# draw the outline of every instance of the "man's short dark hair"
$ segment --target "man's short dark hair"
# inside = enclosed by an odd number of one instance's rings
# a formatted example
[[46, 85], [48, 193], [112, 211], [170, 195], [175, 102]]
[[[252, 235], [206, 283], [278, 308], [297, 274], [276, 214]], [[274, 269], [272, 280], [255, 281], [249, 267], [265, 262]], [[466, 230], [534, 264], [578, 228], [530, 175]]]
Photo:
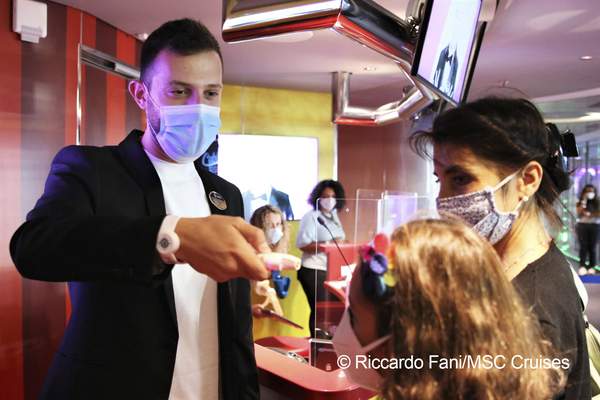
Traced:
[[167, 22], [151, 33], [142, 46], [140, 64], [142, 81], [149, 85], [146, 75], [152, 64], [155, 59], [161, 51], [166, 50], [170, 51], [178, 55], [191, 55], [207, 51], [215, 51], [223, 61], [219, 44], [215, 38], [206, 27], [201, 22], [186, 18]]

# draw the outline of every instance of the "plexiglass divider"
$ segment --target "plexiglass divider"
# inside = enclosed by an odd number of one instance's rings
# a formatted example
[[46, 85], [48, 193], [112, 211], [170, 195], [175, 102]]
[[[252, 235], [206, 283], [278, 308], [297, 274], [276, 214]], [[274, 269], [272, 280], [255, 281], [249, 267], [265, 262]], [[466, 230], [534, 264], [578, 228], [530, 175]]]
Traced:
[[325, 370], [337, 369], [337, 357], [330, 342], [342, 317], [347, 301], [347, 289], [354, 269], [359, 259], [358, 252], [361, 246], [371, 243], [377, 234], [386, 234], [389, 238], [397, 227], [412, 219], [428, 215], [435, 209], [435, 198], [428, 196], [420, 196], [415, 193], [395, 192], [385, 192], [361, 189], [357, 191], [357, 198], [336, 199], [336, 209], [327, 212], [327, 206], [331, 205], [331, 201], [317, 200], [314, 225], [315, 251], [308, 264], [315, 268], [314, 277], [315, 288], [313, 302], [315, 309], [313, 313], [310, 353], [310, 361], [312, 365]]

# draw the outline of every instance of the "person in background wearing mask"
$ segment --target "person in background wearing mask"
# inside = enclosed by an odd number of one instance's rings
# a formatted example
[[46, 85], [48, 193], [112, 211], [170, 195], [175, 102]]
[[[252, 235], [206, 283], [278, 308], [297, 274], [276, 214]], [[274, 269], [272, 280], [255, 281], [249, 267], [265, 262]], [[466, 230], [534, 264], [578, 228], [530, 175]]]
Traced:
[[[278, 253], [287, 253], [289, 244], [289, 228], [282, 211], [276, 207], [269, 205], [265, 205], [255, 210], [250, 219], [250, 224], [264, 231], [267, 242], [272, 251]], [[275, 287], [278, 297], [282, 298], [286, 297], [290, 284], [290, 277], [282, 276], [280, 271], [271, 271], [271, 279]], [[270, 286], [270, 280], [256, 282], [255, 293], [262, 295]]]
[[265, 205], [255, 210], [250, 219], [250, 224], [260, 229], [264, 232], [267, 242], [273, 252], [282, 253], [287, 253], [289, 244], [289, 228], [282, 211], [276, 207], [271, 205]]
[[434, 173], [440, 184], [438, 210], [457, 215], [492, 244], [503, 262], [506, 276], [510, 279], [522, 297], [526, 306], [532, 308], [541, 325], [543, 332], [561, 354], [569, 358], [568, 380], [564, 392], [557, 398], [578, 400], [591, 398], [589, 363], [583, 317], [583, 304], [576, 287], [572, 270], [566, 258], [556, 246], [545, 227], [545, 222], [554, 227], [560, 226], [561, 221], [553, 206], [560, 193], [570, 187], [570, 178], [562, 163], [561, 137], [545, 124], [541, 114], [531, 102], [521, 99], [483, 98], [448, 111], [436, 117], [431, 131], [416, 132], [411, 139], [412, 146], [421, 156], [429, 157], [429, 149], [433, 146]]
[[40, 399], [259, 399], [258, 379], [253, 349], [249, 279], [264, 280], [270, 275], [256, 253], [271, 252], [262, 231], [244, 222], [241, 195], [236, 186], [201, 168], [200, 158], [215, 139], [219, 130], [223, 65], [218, 43], [205, 26], [194, 20], [184, 19], [167, 22], [148, 36], [141, 49], [141, 79], [130, 83], [129, 91], [147, 117], [146, 131], [133, 130], [118, 146], [93, 147], [72, 145], [61, 150], [53, 161], [43, 194], [11, 241], [11, 255], [20, 273], [26, 278], [50, 281], [69, 281], [72, 312], [65, 336], [47, 375]]
[[[537, 320], [523, 304], [518, 294], [505, 276], [504, 267], [491, 245], [457, 219], [430, 219], [411, 221], [399, 227], [393, 234], [386, 256], [369, 247], [361, 248], [361, 261], [354, 271], [350, 285], [348, 306], [333, 338], [333, 344], [338, 356], [347, 356], [351, 360], [345, 373], [354, 383], [380, 393], [381, 398], [391, 400], [430, 400], [447, 399], [512, 400], [516, 399], [547, 400], [557, 393], [565, 383], [562, 367], [541, 365], [558, 357], [548, 342], [544, 340]], [[388, 369], [366, 368], [353, 360], [367, 359], [401, 359], [416, 362]], [[445, 368], [442, 359], [471, 359], [475, 363], [479, 356], [481, 365]], [[525, 360], [546, 360], [520, 369]]]
[[[345, 234], [337, 213], [345, 204], [345, 193], [342, 185], [337, 180], [323, 180], [314, 187], [307, 202], [315, 209], [305, 214], [301, 220], [296, 242], [297, 247], [302, 251], [302, 265], [298, 273], [298, 278], [301, 283], [305, 293], [311, 310], [309, 320], [310, 331], [313, 338], [316, 334], [315, 317], [316, 301], [322, 301], [328, 298], [324, 284], [327, 273], [327, 257], [320, 246], [331, 242], [333, 238], [338, 241], [345, 239]], [[318, 222], [318, 217], [323, 220], [325, 227]]]
[[[579, 245], [579, 274], [583, 275], [588, 273], [595, 274], [596, 258], [596, 247], [598, 243], [598, 234], [599, 226], [598, 219], [600, 211], [600, 203], [596, 196], [597, 192], [594, 185], [588, 184], [581, 190], [580, 198], [577, 204], [577, 223], [576, 228]], [[589, 260], [589, 264], [586, 267], [586, 260]]]

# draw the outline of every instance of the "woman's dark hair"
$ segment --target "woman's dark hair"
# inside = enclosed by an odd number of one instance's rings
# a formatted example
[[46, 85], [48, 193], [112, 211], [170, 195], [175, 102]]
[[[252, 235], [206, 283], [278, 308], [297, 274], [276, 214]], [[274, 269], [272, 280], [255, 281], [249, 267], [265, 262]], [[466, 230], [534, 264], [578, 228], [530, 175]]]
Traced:
[[216, 39], [202, 23], [188, 18], [166, 22], [150, 34], [143, 44], [141, 51], [141, 58], [140, 62], [141, 74], [141, 80], [147, 84], [151, 84], [147, 80], [147, 72], [155, 59], [161, 51], [166, 50], [170, 51], [178, 55], [190, 55], [208, 51], [213, 51], [217, 53], [222, 60], [220, 47]]
[[335, 209], [340, 210], [345, 206], [345, 192], [343, 187], [340, 182], [333, 180], [322, 180], [314, 187], [307, 202], [316, 210], [317, 208], [317, 200], [321, 197], [322, 193], [326, 188], [330, 188], [334, 191], [336, 200], [336, 204]]
[[553, 205], [560, 194], [571, 186], [570, 175], [564, 168], [561, 161], [560, 136], [546, 125], [542, 116], [533, 103], [524, 99], [515, 99], [488, 97], [458, 107], [443, 113], [436, 118], [431, 131], [417, 131], [411, 137], [411, 147], [421, 156], [431, 158], [430, 144], [450, 144], [468, 148], [477, 156], [495, 165], [502, 174], [509, 174], [531, 161], [536, 161], [543, 167], [543, 177], [539, 188], [535, 195], [535, 203], [553, 225], [557, 226], [561, 224], [561, 220]]

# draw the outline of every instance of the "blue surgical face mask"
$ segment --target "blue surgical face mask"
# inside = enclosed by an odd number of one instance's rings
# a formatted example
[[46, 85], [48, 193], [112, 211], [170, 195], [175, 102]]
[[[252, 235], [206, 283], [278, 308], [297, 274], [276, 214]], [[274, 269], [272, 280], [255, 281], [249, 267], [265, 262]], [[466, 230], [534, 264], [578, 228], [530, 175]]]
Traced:
[[177, 163], [193, 162], [203, 154], [216, 139], [221, 125], [220, 116], [220, 108], [203, 104], [164, 106], [159, 106], [154, 100], [146, 88], [149, 99], [156, 108], [160, 110], [160, 129], [157, 133], [149, 122], [150, 130], [154, 133], [158, 143], [167, 156]]
[[271, 228], [266, 231], [266, 238], [269, 244], [274, 245], [278, 243], [281, 239], [283, 236], [283, 232], [282, 227], [277, 227], [275, 228]]

